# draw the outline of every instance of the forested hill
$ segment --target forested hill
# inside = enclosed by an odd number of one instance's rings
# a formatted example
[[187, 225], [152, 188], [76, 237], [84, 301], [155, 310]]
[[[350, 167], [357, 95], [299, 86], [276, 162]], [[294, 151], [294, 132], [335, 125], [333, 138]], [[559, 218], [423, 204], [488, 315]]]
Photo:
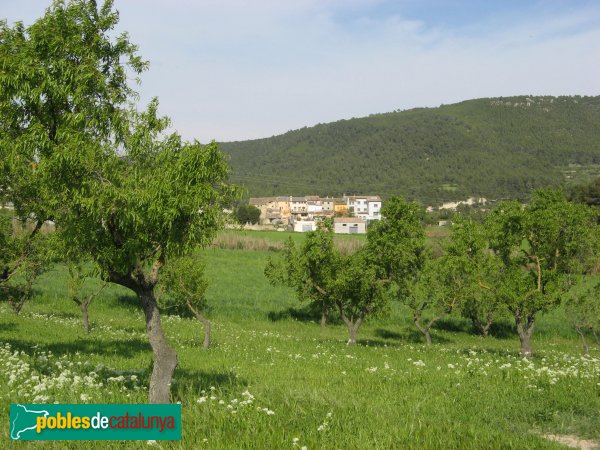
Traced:
[[221, 144], [222, 150], [230, 155], [233, 169], [232, 181], [245, 186], [251, 196], [323, 194], [338, 195], [345, 193], [380, 194], [385, 197], [397, 194], [429, 204], [475, 196], [490, 198], [524, 198], [535, 187], [564, 184], [570, 179], [585, 181], [586, 175], [595, 175], [600, 163], [600, 97], [519, 97], [470, 100], [437, 108], [423, 108], [374, 115], [304, 128], [269, 138]]

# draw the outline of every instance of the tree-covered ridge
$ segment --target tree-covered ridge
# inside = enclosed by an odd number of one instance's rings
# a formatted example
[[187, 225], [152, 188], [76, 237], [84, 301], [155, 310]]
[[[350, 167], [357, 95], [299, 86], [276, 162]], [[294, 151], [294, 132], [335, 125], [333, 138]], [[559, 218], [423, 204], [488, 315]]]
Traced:
[[576, 181], [580, 166], [591, 172], [599, 170], [600, 158], [600, 97], [520, 97], [479, 99], [433, 108], [422, 108], [374, 115], [304, 128], [269, 138], [248, 141], [223, 143], [221, 148], [232, 157], [230, 162], [234, 170], [232, 180], [246, 186], [250, 195], [303, 195], [309, 193], [321, 195], [339, 195], [345, 193], [379, 194], [384, 196], [401, 195], [429, 204], [475, 196], [497, 199], [504, 198], [525, 198], [532, 188], [561, 185], [574, 176]]

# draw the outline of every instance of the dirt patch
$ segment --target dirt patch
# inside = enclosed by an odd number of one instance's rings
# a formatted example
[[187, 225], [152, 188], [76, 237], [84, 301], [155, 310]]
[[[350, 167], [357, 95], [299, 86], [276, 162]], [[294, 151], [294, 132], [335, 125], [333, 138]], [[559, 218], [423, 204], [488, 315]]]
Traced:
[[578, 436], [570, 435], [544, 434], [543, 437], [550, 440], [560, 443], [567, 446], [571, 448], [575, 448], [584, 450], [600, 449], [600, 443], [595, 441], [582, 439], [577, 437]]

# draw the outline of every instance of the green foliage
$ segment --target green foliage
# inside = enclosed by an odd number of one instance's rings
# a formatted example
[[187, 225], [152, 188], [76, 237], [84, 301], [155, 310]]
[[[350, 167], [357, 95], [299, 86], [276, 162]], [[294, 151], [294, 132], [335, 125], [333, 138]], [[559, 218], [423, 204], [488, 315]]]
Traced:
[[425, 232], [420, 220], [423, 215], [423, 209], [414, 202], [408, 202], [401, 198], [392, 198], [385, 202], [381, 212], [382, 220], [374, 222], [368, 232], [366, 250], [369, 258], [379, 269], [379, 277], [395, 284], [399, 298], [406, 294], [407, 286], [423, 266], [427, 255], [425, 243]]
[[[597, 261], [599, 240], [598, 231], [593, 213], [588, 206], [568, 202], [561, 191], [551, 190], [539, 190], [534, 192], [531, 203], [524, 208], [514, 202], [505, 202], [498, 205], [487, 218], [486, 223], [490, 238], [490, 247], [503, 263], [503, 286], [502, 290], [507, 307], [514, 316], [519, 334], [524, 342], [530, 340], [536, 315], [540, 312], [549, 310], [559, 304], [561, 295], [567, 288], [571, 276], [588, 271]], [[524, 349], [524, 355], [528, 354], [531, 349]]]
[[334, 280], [332, 288], [341, 315], [352, 321], [361, 320], [368, 316], [376, 315], [384, 310], [389, 300], [389, 291], [386, 283], [382, 282], [378, 268], [373, 265], [369, 256], [363, 248], [354, 254], [342, 258], [339, 270]]
[[467, 292], [459, 306], [463, 316], [471, 320], [475, 329], [483, 335], [487, 335], [492, 324], [506, 312], [503, 284], [505, 277], [504, 268], [501, 261], [489, 251], [486, 229], [481, 223], [477, 222], [470, 217], [456, 216], [452, 228], [452, 234], [446, 249], [448, 256], [456, 258], [463, 258], [463, 275], [466, 279], [464, 288]]
[[570, 289], [566, 296], [565, 309], [565, 314], [568, 320], [581, 336], [586, 346], [584, 333], [588, 332], [593, 333], [597, 340], [600, 333], [600, 281], [594, 279], [590, 277], [584, 277]]
[[87, 160], [93, 160], [99, 142], [118, 143], [126, 123], [125, 112], [129, 98], [134, 93], [127, 85], [128, 73], [135, 76], [145, 69], [146, 65], [136, 54], [136, 47], [129, 42], [126, 33], [115, 38], [113, 31], [119, 16], [112, 8], [112, 1], [107, 1], [101, 8], [91, 1], [73, 0], [67, 2], [55, 1], [43, 17], [26, 29], [21, 22], [12, 27], [4, 23], [0, 24], [0, 159], [3, 165], [1, 185], [11, 190], [7, 193], [20, 216], [29, 217], [32, 213], [40, 220], [54, 217], [54, 210], [62, 206], [53, 193], [67, 185], [77, 185], [81, 178], [90, 175], [81, 169]]
[[257, 224], [259, 221], [261, 212], [256, 206], [252, 205], [241, 205], [236, 208], [234, 214], [238, 222], [242, 224], [250, 223], [251, 224]]
[[193, 316], [193, 311], [204, 311], [207, 307], [207, 303], [205, 295], [208, 283], [204, 275], [205, 265], [196, 258], [189, 256], [183, 256], [172, 260], [162, 268], [161, 275], [158, 286], [160, 294], [159, 299], [159, 306], [163, 309], [171, 313], [175, 313], [186, 317]]
[[265, 269], [265, 274], [272, 284], [283, 284], [294, 288], [300, 300], [307, 301], [316, 309], [326, 315], [328, 310], [335, 304], [336, 297], [334, 293], [334, 288], [340, 267], [341, 257], [339, 252], [334, 244], [332, 225], [330, 221], [322, 221], [316, 231], [307, 233], [306, 237], [301, 247], [297, 249], [292, 237], [286, 241], [282, 258], [276, 261], [270, 258]]
[[563, 169], [570, 163], [568, 177], [578, 180], [578, 169], [600, 164], [600, 136], [597, 125], [600, 120], [600, 97], [523, 97], [472, 100], [436, 108], [423, 108], [340, 121], [292, 131], [279, 136], [249, 141], [224, 143], [223, 150], [231, 156], [232, 179], [244, 185], [252, 196], [288, 195], [340, 195], [351, 192], [378, 194], [387, 197], [399, 195], [435, 206], [443, 201], [464, 199], [470, 196], [483, 196], [489, 199], [528, 198], [533, 188], [563, 185], [566, 181]]

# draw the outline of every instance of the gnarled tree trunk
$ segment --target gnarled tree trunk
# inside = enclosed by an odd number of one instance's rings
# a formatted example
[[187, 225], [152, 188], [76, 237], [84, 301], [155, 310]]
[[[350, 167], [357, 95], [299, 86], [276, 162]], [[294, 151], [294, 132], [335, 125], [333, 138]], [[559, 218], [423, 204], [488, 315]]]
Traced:
[[584, 354], [587, 355], [589, 354], [589, 346], [585, 337], [585, 335], [581, 328], [577, 327], [576, 328], [577, 333], [580, 335], [582, 341], [583, 351]]
[[191, 312], [193, 313], [197, 320], [203, 323], [204, 329], [204, 335], [203, 348], [207, 349], [210, 347], [211, 337], [211, 322], [196, 310], [188, 300], [187, 305]]
[[90, 332], [89, 316], [88, 311], [89, 303], [87, 302], [83, 302], [79, 304], [82, 314], [83, 327], [86, 334], [89, 334]]
[[525, 318], [522, 317], [520, 311], [515, 312], [515, 322], [520, 342], [521, 355], [525, 358], [532, 356], [532, 337], [534, 329], [534, 324], [535, 320], [533, 315], [529, 315]]
[[346, 345], [356, 345], [357, 341], [358, 332], [366, 315], [368, 311], [364, 311], [355, 319], [353, 316], [349, 317], [346, 315], [341, 304], [338, 303], [339, 312], [342, 319], [347, 326], [348, 330], [349, 338]]
[[138, 292], [138, 297], [142, 305], [145, 317], [147, 334], [153, 353], [154, 360], [149, 389], [149, 403], [170, 403], [170, 387], [174, 371], [178, 364], [177, 352], [168, 344], [162, 328], [160, 316], [153, 289], [147, 289]]
[[328, 307], [324, 305], [322, 308], [321, 313], [320, 327], [325, 327], [327, 323], [329, 313], [329, 309]]

